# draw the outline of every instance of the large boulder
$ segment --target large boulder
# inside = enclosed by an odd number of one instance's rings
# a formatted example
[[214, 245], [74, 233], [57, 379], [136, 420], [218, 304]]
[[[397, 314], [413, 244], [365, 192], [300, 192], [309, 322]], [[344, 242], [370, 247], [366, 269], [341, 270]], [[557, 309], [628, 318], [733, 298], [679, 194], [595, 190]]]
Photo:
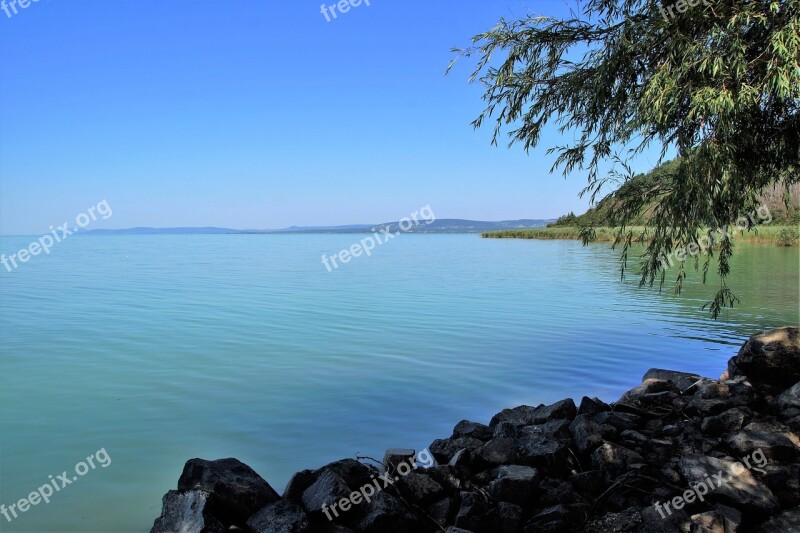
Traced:
[[732, 358], [728, 364], [728, 377], [745, 376], [756, 386], [780, 392], [800, 381], [800, 328], [792, 326], [780, 328], [752, 335], [739, 351], [738, 355]]
[[705, 486], [705, 498], [730, 505], [737, 509], [756, 516], [767, 516], [779, 510], [779, 503], [768, 487], [754, 477], [748, 469], [740, 463], [728, 458], [718, 458], [695, 454], [683, 456], [680, 460], [679, 464], [681, 471], [689, 486], [698, 489], [700, 485]]
[[786, 411], [790, 409], [800, 409], [800, 382], [798, 382], [778, 396], [774, 402], [779, 411]]
[[515, 441], [516, 459], [520, 464], [541, 469], [544, 473], [558, 477], [565, 476], [578, 467], [573, 454], [570, 449], [572, 441], [569, 431], [569, 423], [565, 421], [557, 421], [561, 423], [550, 427], [555, 431], [547, 430], [546, 426], [532, 426], [526, 427]]
[[730, 449], [738, 456], [742, 457], [758, 450], [771, 460], [792, 461], [800, 454], [800, 439], [787, 426], [775, 421], [759, 421], [749, 423], [740, 431], [728, 435], [725, 440]]
[[454, 427], [453, 434], [453, 438], [464, 437], [469, 437], [481, 440], [486, 441], [492, 438], [493, 432], [489, 426], [482, 424], [466, 420], [462, 420]]
[[680, 391], [685, 391], [697, 383], [702, 382], [705, 378], [697, 374], [653, 368], [648, 370], [643, 377], [643, 383], [651, 379], [673, 382]]
[[577, 415], [577, 408], [573, 400], [569, 398], [550, 405], [540, 405], [537, 407], [525, 406], [521, 406], [511, 409], [506, 409], [495, 415], [491, 420], [489, 426], [493, 428], [503, 421], [511, 422], [517, 426], [521, 426], [543, 424], [552, 420], [564, 419], [571, 420]]
[[178, 483], [178, 490], [182, 492], [201, 490], [213, 494], [218, 504], [218, 517], [227, 525], [244, 526], [249, 517], [261, 508], [280, 499], [280, 497], [270, 485], [249, 466], [234, 458], [222, 459], [213, 461], [195, 458], [186, 462]]
[[603, 429], [600, 424], [594, 421], [589, 414], [579, 414], [571, 423], [569, 427], [573, 440], [580, 454], [586, 455], [592, 451], [603, 443]]
[[413, 531], [425, 532], [430, 530], [410, 508], [400, 500], [386, 492], [377, 492], [372, 501], [365, 506], [365, 514], [358, 523], [356, 528], [359, 532], [370, 533], [405, 533]]
[[227, 529], [218, 519], [215, 515], [217, 502], [214, 495], [206, 491], [196, 490], [181, 492], [172, 490], [165, 494], [162, 500], [163, 504], [161, 515], [155, 521], [150, 533], [173, 533], [177, 531], [188, 533], [222, 533]]
[[347, 499], [351, 493], [351, 489], [339, 475], [331, 470], [325, 470], [317, 479], [314, 483], [305, 490], [302, 497], [302, 504], [306, 511], [310, 513], [323, 513], [323, 506], [330, 506], [343, 499]]
[[308, 515], [304, 511], [299, 505], [289, 500], [281, 500], [263, 508], [251, 517], [247, 522], [248, 527], [255, 533], [305, 533], [311, 531], [311, 527]]
[[494, 479], [489, 483], [487, 488], [488, 492], [494, 499], [522, 505], [527, 503], [536, 490], [539, 478], [539, 473], [535, 468], [519, 465], [505, 465], [492, 470], [490, 474]]

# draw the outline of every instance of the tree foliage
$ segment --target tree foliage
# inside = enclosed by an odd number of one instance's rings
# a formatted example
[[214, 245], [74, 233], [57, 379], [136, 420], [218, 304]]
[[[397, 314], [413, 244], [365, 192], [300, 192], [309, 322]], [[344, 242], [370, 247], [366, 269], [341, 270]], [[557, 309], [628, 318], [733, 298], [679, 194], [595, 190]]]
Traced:
[[[642, 285], [664, 285], [666, 272], [661, 257], [702, 238], [715, 228], [725, 227], [756, 207], [760, 193], [778, 185], [787, 191], [800, 180], [800, 0], [696, 0], [694, 7], [684, 0], [589, 0], [565, 20], [532, 15], [516, 21], [501, 20], [495, 28], [475, 36], [469, 48], [453, 50], [459, 55], [478, 58], [471, 79], [485, 84], [485, 109], [472, 125], [479, 128], [488, 120], [494, 120], [493, 144], [505, 132], [511, 145], [520, 144], [527, 150], [539, 145], [544, 128], [551, 122], [573, 142], [547, 149], [557, 155], [552, 171], [587, 171], [588, 183], [582, 193], [594, 199], [609, 180], [627, 183], [615, 191], [609, 222], [618, 229], [616, 244], [621, 245], [623, 274], [631, 244], [638, 242], [645, 246], [639, 262]], [[713, 317], [737, 300], [725, 282], [734, 245], [727, 236], [703, 263], [703, 280], [714, 256], [721, 283], [710, 307]], [[679, 156], [674, 165], [665, 166], [657, 180], [633, 182], [629, 162], [649, 146], [660, 147], [662, 161], [671, 150]], [[648, 208], [649, 227], [643, 231], [630, 229]], [[685, 274], [682, 262], [675, 281], [679, 293]], [[600, 171], [609, 160], [615, 169], [603, 176]]]

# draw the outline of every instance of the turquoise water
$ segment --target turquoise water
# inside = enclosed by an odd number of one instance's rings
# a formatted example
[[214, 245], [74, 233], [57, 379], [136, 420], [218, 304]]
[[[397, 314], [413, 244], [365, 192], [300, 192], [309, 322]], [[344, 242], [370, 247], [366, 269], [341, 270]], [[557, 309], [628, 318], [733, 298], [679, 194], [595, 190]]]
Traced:
[[[699, 308], [714, 289], [690, 284], [681, 298], [638, 289], [635, 279], [619, 283], [617, 254], [601, 244], [584, 247], [569, 241], [484, 240], [472, 235], [408, 235], [401, 236], [329, 274], [319, 257], [351, 246], [360, 235], [279, 235], [74, 237], [57, 245], [49, 256], [36, 256], [13, 272], [0, 271], [0, 503], [10, 505], [103, 447], [112, 464], [95, 469], [9, 523], [0, 515], [1, 531], [146, 531], [159, 513], [161, 495], [175, 486], [185, 459], [236, 457], [251, 465], [280, 492], [293, 472], [359, 453], [379, 458], [387, 447], [424, 448], [435, 438], [448, 436], [454, 424], [464, 418], [486, 422], [496, 411], [522, 403], [537, 404], [586, 394], [612, 400], [637, 383], [649, 367], [669, 367], [718, 377], [747, 334], [763, 329], [798, 323], [798, 248], [741, 246], [732, 283], [744, 303], [714, 323]], [[29, 237], [4, 237], [0, 251], [9, 254], [32, 241]]]

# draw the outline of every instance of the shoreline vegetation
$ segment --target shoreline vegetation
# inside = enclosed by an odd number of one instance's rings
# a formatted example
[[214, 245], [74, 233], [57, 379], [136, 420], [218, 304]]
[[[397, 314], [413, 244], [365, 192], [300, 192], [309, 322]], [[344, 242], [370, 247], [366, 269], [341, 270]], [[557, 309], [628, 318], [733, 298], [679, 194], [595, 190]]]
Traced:
[[[798, 225], [771, 225], [769, 226], [761, 226], [754, 230], [748, 231], [738, 231], [733, 232], [734, 241], [764, 244], [771, 244], [779, 246], [798, 246]], [[576, 226], [551, 226], [543, 228], [523, 229], [513, 229], [485, 232], [480, 233], [482, 238], [506, 238], [552, 240], [579, 240], [581, 228]], [[606, 227], [596, 227], [593, 242], [613, 242], [617, 233], [616, 228]], [[636, 235], [646, 228], [643, 225], [628, 228]]]

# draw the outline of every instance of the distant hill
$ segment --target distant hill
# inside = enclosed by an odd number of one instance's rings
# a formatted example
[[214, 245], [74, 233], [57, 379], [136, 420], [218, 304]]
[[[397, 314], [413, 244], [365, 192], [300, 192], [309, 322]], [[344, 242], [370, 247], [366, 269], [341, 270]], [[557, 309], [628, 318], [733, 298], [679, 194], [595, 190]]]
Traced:
[[[278, 234], [301, 233], [368, 233], [375, 229], [388, 227], [390, 232], [400, 231], [400, 222], [388, 222], [380, 224], [365, 224], [330, 226], [318, 226], [306, 227], [294, 226], [282, 229], [264, 230], [242, 230], [214, 227], [190, 227], [162, 228], [140, 227], [124, 229], [97, 229], [84, 232], [89, 235], [180, 235], [203, 234]], [[509, 229], [543, 228], [553, 219], [526, 219], [491, 222], [487, 221], [476, 221], [460, 219], [438, 219], [428, 225], [422, 219], [418, 225], [413, 225], [405, 231], [409, 233], [477, 233]]]
[[[553, 219], [530, 219], [512, 220], [491, 222], [487, 221], [477, 221], [461, 219], [437, 219], [428, 225], [424, 220], [420, 220], [418, 225], [413, 225], [404, 231], [410, 233], [480, 233], [484, 231], [493, 231], [505, 229], [541, 228], [546, 226], [548, 222], [553, 222]], [[369, 225], [363, 225], [301, 228], [295, 227], [279, 230], [271, 230], [266, 233], [359, 233], [370, 232], [374, 228], [384, 228], [388, 227], [390, 232], [400, 231], [400, 221]]]
[[[571, 227], [608, 226], [609, 214], [616, 201], [616, 195], [624, 195], [626, 190], [634, 190], [654, 185], [667, 178], [675, 166], [680, 162], [677, 158], [661, 165], [646, 173], [637, 175], [621, 186], [618, 190], [607, 195], [594, 206], [581, 215], [570, 213], [559, 218], [553, 223], [548, 224], [548, 227]], [[772, 224], [800, 224], [800, 184], [796, 184], [791, 187], [791, 200], [788, 210], [783, 200], [786, 189], [780, 187], [766, 191], [761, 196], [762, 202], [767, 205], [773, 218]], [[652, 206], [645, 209], [636, 220], [632, 221], [632, 225], [647, 225]]]
[[240, 233], [240, 230], [214, 227], [186, 227], [164, 228], [140, 227], [123, 229], [97, 229], [85, 231], [82, 234], [103, 235], [167, 235], [200, 234], [227, 234]]

